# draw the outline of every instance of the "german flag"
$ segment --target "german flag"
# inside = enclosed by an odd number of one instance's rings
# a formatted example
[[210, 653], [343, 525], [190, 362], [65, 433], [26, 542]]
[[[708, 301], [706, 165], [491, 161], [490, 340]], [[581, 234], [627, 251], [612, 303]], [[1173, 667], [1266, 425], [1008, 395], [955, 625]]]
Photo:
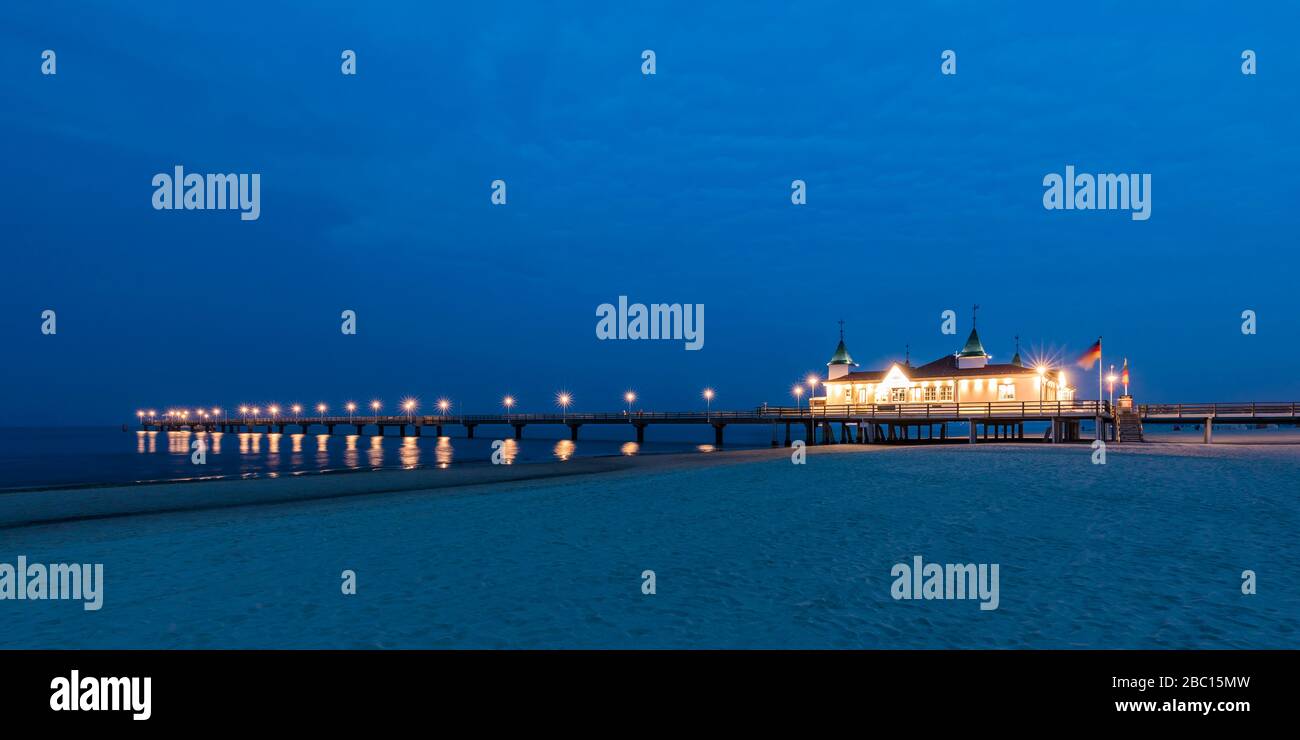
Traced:
[[1086, 370], [1091, 368], [1102, 357], [1102, 348], [1100, 337], [1088, 350], [1079, 357], [1077, 363]]

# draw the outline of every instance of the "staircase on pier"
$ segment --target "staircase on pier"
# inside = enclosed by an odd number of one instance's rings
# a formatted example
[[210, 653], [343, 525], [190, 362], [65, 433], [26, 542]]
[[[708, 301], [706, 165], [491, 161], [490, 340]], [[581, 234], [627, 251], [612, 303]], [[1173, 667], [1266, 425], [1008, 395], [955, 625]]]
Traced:
[[1127, 407], [1121, 406], [1116, 409], [1117, 435], [1117, 441], [1121, 443], [1136, 442], [1144, 442], [1143, 427], [1141, 418], [1136, 408], [1131, 405]]

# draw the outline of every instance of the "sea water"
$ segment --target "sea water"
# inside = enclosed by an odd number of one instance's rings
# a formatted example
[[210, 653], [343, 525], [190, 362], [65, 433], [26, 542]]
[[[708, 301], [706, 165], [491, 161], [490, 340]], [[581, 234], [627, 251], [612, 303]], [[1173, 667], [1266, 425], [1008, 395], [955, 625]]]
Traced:
[[[640, 445], [631, 425], [584, 425], [577, 443], [569, 440], [567, 427], [536, 425], [526, 428], [524, 439], [515, 441], [510, 427], [479, 426], [475, 439], [468, 439], [459, 427], [445, 427], [459, 436], [434, 437], [430, 428], [427, 436], [413, 437], [358, 435], [163, 432], [105, 427], [0, 428], [0, 490], [219, 478], [268, 477], [326, 472], [491, 464], [493, 452], [500, 452], [500, 462], [525, 464], [583, 457], [714, 451], [712, 428], [705, 426], [650, 425]], [[770, 445], [772, 431], [769, 426], [731, 426], [726, 429], [726, 447], [736, 449]], [[195, 464], [195, 441], [203, 443], [203, 464]]]

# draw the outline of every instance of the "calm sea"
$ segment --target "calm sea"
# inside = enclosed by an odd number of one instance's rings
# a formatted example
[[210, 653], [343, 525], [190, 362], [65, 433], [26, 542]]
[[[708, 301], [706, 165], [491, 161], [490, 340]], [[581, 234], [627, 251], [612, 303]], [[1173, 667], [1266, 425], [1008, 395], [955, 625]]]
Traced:
[[[712, 430], [704, 426], [649, 426], [644, 444], [636, 445], [634, 431], [621, 425], [583, 427], [579, 442], [569, 442], [565, 428], [538, 426], [526, 429], [524, 440], [514, 441], [508, 428], [479, 427], [476, 438], [373, 436], [304, 434], [148, 432], [114, 427], [0, 428], [0, 490], [219, 478], [294, 475], [327, 472], [491, 464], [494, 440], [504, 441], [500, 449], [504, 462], [524, 464], [580, 457], [714, 452]], [[1300, 443], [1300, 431], [1292, 428], [1255, 429], [1244, 426], [1216, 427], [1215, 444], [1251, 444]], [[770, 446], [774, 430], [766, 425], [749, 426], [733, 425], [725, 429], [728, 450]], [[1198, 442], [1202, 432], [1189, 426], [1175, 430], [1167, 426], [1150, 428], [1147, 435], [1151, 441]], [[192, 463], [194, 440], [203, 439], [207, 447], [205, 464]], [[1041, 435], [1043, 425], [1027, 425], [1026, 437]], [[965, 434], [963, 425], [953, 425], [952, 435]], [[796, 424], [794, 439], [803, 437]]]
[[[113, 427], [58, 427], [54, 428], [0, 428], [0, 489], [70, 486], [229, 477], [258, 477], [351, 470], [427, 467], [491, 463], [493, 442], [511, 434], [510, 428], [479, 427], [475, 439], [460, 437], [418, 437], [297, 434], [149, 432]], [[568, 441], [566, 428], [528, 427], [523, 440], [506, 439], [500, 449], [504, 462], [533, 463], [580, 457], [713, 451], [712, 429], [705, 427], [650, 426], [644, 444], [636, 445], [634, 430], [620, 426], [583, 428], [579, 442]], [[732, 427], [726, 430], [728, 449], [770, 445], [771, 427]], [[193, 464], [193, 441], [200, 439], [207, 445], [205, 464]]]

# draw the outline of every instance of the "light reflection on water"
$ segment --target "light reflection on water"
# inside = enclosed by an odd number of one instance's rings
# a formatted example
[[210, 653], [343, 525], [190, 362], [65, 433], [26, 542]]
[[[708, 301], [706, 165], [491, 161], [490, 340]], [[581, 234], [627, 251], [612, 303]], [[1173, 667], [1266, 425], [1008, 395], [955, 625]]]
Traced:
[[500, 440], [499, 450], [500, 454], [499, 458], [493, 458], [495, 463], [498, 459], [500, 464], [504, 464], [509, 465], [514, 463], [519, 453], [519, 443], [513, 439]]
[[359, 467], [359, 452], [357, 446], [359, 435], [354, 434], [346, 436], [346, 448], [344, 456], [344, 464], [346, 468], [353, 469]]
[[400, 451], [401, 466], [405, 469], [412, 469], [418, 466], [420, 457], [420, 453], [418, 443], [418, 438], [412, 437], [407, 437], [402, 440], [402, 445]]
[[[461, 436], [382, 436], [350, 434], [250, 432], [135, 431], [123, 435], [119, 429], [86, 428], [85, 439], [12, 435], [7, 439], [0, 429], [0, 460], [8, 449], [14, 459], [0, 471], [0, 487], [24, 485], [59, 485], [73, 483], [127, 483], [138, 481], [224, 477], [262, 477], [345, 470], [433, 468], [476, 465], [503, 464], [568, 461], [583, 457], [716, 452], [715, 446], [703, 442], [709, 430], [650, 429], [646, 442], [627, 441], [632, 431], [619, 427], [584, 429], [582, 439], [570, 440], [566, 430], [537, 427], [516, 441], [506, 428], [472, 439]], [[90, 467], [69, 465], [68, 459], [88, 449], [113, 456], [110, 464]], [[727, 443], [739, 448], [768, 445], [766, 437], [757, 433], [750, 439], [738, 434], [735, 443], [730, 436]], [[192, 464], [193, 444], [200, 440], [207, 444], [205, 465]], [[23, 470], [12, 464], [21, 453], [31, 460]], [[42, 453], [40, 458], [23, 452], [26, 444]]]

